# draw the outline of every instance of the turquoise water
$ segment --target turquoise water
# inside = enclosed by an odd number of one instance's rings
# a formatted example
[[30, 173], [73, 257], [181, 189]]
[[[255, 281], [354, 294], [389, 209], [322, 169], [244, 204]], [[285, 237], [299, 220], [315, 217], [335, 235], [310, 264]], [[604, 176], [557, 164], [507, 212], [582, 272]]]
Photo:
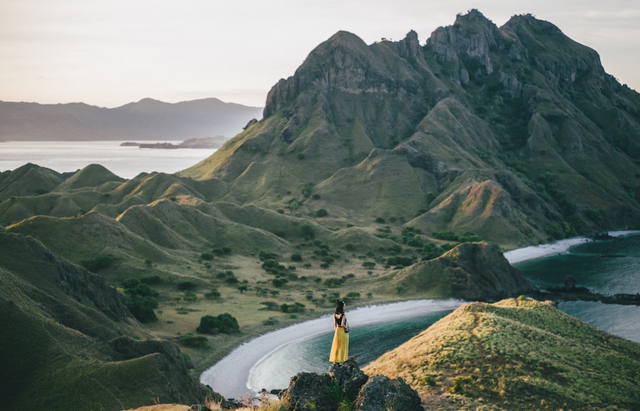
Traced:
[[[570, 248], [567, 253], [525, 262], [514, 265], [527, 277], [538, 286], [563, 285], [565, 276], [570, 275], [576, 279], [577, 285], [586, 287], [594, 292], [610, 295], [620, 293], [635, 294], [640, 292], [640, 235], [631, 235], [618, 240], [585, 243]], [[598, 303], [577, 301], [559, 303], [558, 307], [565, 312], [610, 333], [640, 343], [640, 307], [635, 306], [610, 305]]]
[[640, 235], [633, 235], [617, 240], [584, 243], [570, 248], [568, 253], [525, 262], [515, 265], [525, 276], [538, 285], [563, 285], [565, 276], [570, 275], [576, 279], [578, 285], [587, 287], [594, 292], [611, 295], [618, 293], [624, 293], [631, 294], [640, 293]]
[[[249, 384], [251, 388], [257, 391], [263, 388], [268, 390], [284, 388], [288, 386], [290, 378], [298, 372], [307, 372], [326, 373], [330, 365], [329, 360], [330, 350], [333, 338], [333, 333], [331, 333], [291, 344], [277, 351], [252, 369]], [[362, 367], [373, 361], [386, 352], [394, 349], [426, 329], [435, 322], [452, 312], [448, 310], [414, 318], [378, 324], [364, 325], [352, 328], [350, 335], [349, 353], [358, 363]]]

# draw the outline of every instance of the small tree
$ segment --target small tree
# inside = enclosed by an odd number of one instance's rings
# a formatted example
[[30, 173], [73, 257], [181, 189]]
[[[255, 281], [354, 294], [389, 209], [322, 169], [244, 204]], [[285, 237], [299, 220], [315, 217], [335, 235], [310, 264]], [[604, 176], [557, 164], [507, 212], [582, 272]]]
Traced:
[[241, 293], [242, 294], [243, 292], [248, 290], [248, 287], [245, 285], [240, 285], [238, 288], [238, 289]]
[[376, 264], [374, 262], [370, 262], [366, 261], [362, 263], [362, 267], [363, 267], [367, 269], [372, 269], [374, 268]]
[[197, 288], [197, 284], [191, 281], [182, 281], [178, 283], [177, 284], [177, 289], [181, 291], [194, 290]]
[[316, 217], [322, 218], [320, 217], [326, 217], [328, 214], [327, 210], [321, 208], [316, 211]]
[[217, 299], [221, 297], [221, 293], [216, 289], [214, 288], [204, 295], [206, 299]]
[[315, 237], [315, 230], [313, 226], [309, 224], [303, 224], [300, 229], [301, 231], [301, 235], [310, 239], [316, 238]]
[[292, 254], [291, 257], [291, 261], [298, 262], [302, 261], [302, 256], [299, 254]]

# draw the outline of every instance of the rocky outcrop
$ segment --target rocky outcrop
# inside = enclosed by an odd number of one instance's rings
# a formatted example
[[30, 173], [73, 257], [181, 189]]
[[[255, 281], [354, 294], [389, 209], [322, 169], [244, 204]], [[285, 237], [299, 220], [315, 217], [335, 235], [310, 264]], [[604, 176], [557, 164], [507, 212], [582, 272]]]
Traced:
[[377, 375], [369, 380], [362, 388], [355, 402], [354, 410], [361, 411], [386, 411], [390, 409], [394, 410], [411, 411], [423, 411], [420, 398], [417, 392], [413, 389], [401, 378], [391, 379], [383, 375]]
[[421, 262], [393, 274], [393, 282], [403, 294], [418, 294], [437, 289], [443, 290], [449, 296], [469, 300], [488, 301], [517, 296], [538, 290], [517, 269], [510, 265], [504, 256], [496, 246], [485, 243], [466, 243], [459, 245], [437, 259]]
[[355, 399], [361, 387], [368, 381], [369, 377], [362, 372], [353, 358], [346, 361], [346, 362], [338, 364], [332, 364], [329, 369], [329, 373], [332, 377], [333, 381], [338, 385], [351, 401]]
[[423, 411], [420, 398], [416, 392], [401, 379], [390, 379], [382, 375], [378, 375], [370, 379], [361, 371], [354, 359], [350, 359], [344, 363], [331, 365], [328, 374], [300, 373], [291, 378], [289, 387], [278, 395], [287, 411], [335, 411], [339, 409], [352, 409], [356, 411], [384, 411], [390, 409], [406, 411]]
[[338, 405], [336, 401], [332, 396], [330, 391], [333, 384], [333, 380], [329, 374], [325, 374], [319, 375], [315, 373], [307, 373], [303, 372], [297, 374], [291, 378], [289, 387], [278, 395], [280, 399], [287, 410], [292, 411], [334, 411]]

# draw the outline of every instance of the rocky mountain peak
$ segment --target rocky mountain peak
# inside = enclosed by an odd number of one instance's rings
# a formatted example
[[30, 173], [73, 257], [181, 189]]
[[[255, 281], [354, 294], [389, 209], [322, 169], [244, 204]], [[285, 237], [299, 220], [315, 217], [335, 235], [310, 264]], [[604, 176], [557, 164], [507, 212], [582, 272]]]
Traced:
[[421, 50], [419, 41], [417, 33], [412, 29], [406, 36], [399, 44], [401, 52], [400, 54], [406, 57], [416, 57]]
[[[443, 63], [457, 62], [461, 60], [475, 63], [473, 73], [479, 75], [493, 73], [494, 69], [489, 53], [491, 48], [496, 48], [502, 36], [497, 26], [478, 11], [474, 9], [465, 15], [458, 15], [453, 25], [436, 29], [432, 34], [427, 43], [432, 49], [439, 61]], [[463, 79], [468, 74], [462, 74]]]
[[283, 105], [299, 96], [303, 91], [328, 92], [334, 90], [346, 91], [352, 93], [358, 93], [368, 89], [376, 90], [376, 86], [371, 83], [379, 83], [381, 78], [387, 78], [391, 77], [385, 70], [369, 47], [357, 35], [344, 31], [339, 31], [312, 51], [301, 66], [296, 71], [293, 77], [281, 80], [272, 88], [268, 94], [264, 112], [265, 118], [274, 113]]

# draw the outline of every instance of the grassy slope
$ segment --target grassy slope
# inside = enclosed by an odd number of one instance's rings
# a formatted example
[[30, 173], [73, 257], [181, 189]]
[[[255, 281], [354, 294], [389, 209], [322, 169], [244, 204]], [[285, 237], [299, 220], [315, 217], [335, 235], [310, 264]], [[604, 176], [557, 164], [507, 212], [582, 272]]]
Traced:
[[382, 374], [402, 377], [420, 393], [426, 403], [434, 406], [454, 403], [463, 409], [624, 409], [639, 410], [640, 396], [637, 387], [640, 383], [640, 345], [611, 335], [561, 312], [551, 303], [519, 298], [504, 300], [494, 304], [476, 303], [461, 307], [400, 347], [386, 354], [364, 369], [369, 375]]
[[[131, 350], [116, 347], [112, 340], [123, 336], [146, 339], [150, 336], [130, 315], [124, 304], [124, 296], [107, 284], [105, 280], [78, 267], [56, 256], [34, 239], [0, 231], [0, 246], [4, 252], [0, 256], [0, 329], [0, 370], [0, 393], [3, 408], [9, 411], [36, 408], [55, 410], [81, 409], [86, 410], [113, 410], [152, 404], [156, 398], [164, 402], [201, 401], [205, 394], [194, 381], [189, 382], [181, 353], [169, 347], [165, 350], [151, 347], [144, 342], [131, 342]], [[172, 392], [171, 383], [182, 393]]]

